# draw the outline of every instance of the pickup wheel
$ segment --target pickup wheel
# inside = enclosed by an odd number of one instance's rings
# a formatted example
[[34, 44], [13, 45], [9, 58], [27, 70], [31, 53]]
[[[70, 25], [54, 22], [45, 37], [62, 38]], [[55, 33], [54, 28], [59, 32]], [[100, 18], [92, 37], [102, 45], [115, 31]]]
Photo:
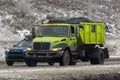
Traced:
[[37, 66], [37, 61], [30, 58], [28, 59], [26, 59], [26, 65], [30, 67], [34, 67]]
[[60, 59], [60, 63], [59, 61], [60, 66], [66, 66], [70, 65], [70, 54], [68, 50], [65, 50], [62, 57]]
[[95, 54], [98, 54], [98, 56], [94, 58], [90, 58], [91, 65], [92, 64], [104, 64], [104, 53], [102, 49], [97, 49], [95, 52]]
[[6, 61], [6, 64], [9, 66], [13, 66], [14, 62], [12, 61]]

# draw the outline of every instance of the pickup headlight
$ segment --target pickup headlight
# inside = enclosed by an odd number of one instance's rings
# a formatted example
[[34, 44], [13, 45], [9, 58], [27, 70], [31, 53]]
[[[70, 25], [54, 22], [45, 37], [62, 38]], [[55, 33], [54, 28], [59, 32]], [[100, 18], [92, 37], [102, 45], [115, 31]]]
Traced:
[[30, 51], [32, 50], [32, 48], [28, 48], [25, 50]]
[[5, 50], [8, 52], [11, 50], [7, 49]]
[[62, 48], [52, 48], [52, 51], [58, 51], [62, 50]]
[[22, 51], [28, 51], [26, 49]]

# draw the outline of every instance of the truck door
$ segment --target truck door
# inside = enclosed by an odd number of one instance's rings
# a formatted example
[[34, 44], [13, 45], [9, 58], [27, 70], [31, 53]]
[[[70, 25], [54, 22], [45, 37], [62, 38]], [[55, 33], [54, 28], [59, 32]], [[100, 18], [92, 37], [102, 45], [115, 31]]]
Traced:
[[76, 50], [77, 46], [77, 40], [75, 32], [75, 27], [74, 26], [70, 26], [70, 47], [72, 51]]

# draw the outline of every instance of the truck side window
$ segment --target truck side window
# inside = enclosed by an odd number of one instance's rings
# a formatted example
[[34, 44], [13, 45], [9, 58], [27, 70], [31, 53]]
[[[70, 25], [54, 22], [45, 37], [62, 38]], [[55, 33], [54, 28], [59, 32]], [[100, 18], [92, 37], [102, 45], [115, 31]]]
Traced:
[[73, 26], [69, 27], [71, 28], [71, 35], [74, 35], [74, 27]]
[[96, 25], [92, 25], [91, 28], [91, 32], [96, 32]]

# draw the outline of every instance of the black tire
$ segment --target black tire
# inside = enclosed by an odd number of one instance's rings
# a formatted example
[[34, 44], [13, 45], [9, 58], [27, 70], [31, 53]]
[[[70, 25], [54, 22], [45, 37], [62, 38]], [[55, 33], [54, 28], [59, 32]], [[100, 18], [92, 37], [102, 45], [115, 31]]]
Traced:
[[37, 66], [37, 61], [33, 59], [29, 59], [31, 58], [27, 59], [26, 60], [26, 65], [29, 67], [33, 67]]
[[105, 59], [109, 58], [109, 53], [108, 48], [106, 48], [104, 49], [103, 50], [105, 56]]
[[71, 55], [70, 65], [76, 65], [76, 62], [72, 56]]
[[53, 66], [55, 64], [52, 62], [48, 62], [49, 66]]
[[88, 62], [89, 60], [90, 59], [86, 57], [82, 57], [81, 60], [83, 62]]
[[76, 62], [71, 62], [70, 65], [76, 65]]
[[6, 64], [9, 66], [13, 66], [14, 62], [12, 61], [6, 61]]
[[94, 58], [90, 58], [90, 63], [93, 64], [104, 64], [104, 53], [102, 49], [96, 49], [94, 52], [96, 53], [93, 53], [98, 55]]
[[66, 66], [70, 65], [70, 54], [68, 50], [65, 50], [62, 57], [60, 59], [60, 63], [59, 61], [60, 66]]

